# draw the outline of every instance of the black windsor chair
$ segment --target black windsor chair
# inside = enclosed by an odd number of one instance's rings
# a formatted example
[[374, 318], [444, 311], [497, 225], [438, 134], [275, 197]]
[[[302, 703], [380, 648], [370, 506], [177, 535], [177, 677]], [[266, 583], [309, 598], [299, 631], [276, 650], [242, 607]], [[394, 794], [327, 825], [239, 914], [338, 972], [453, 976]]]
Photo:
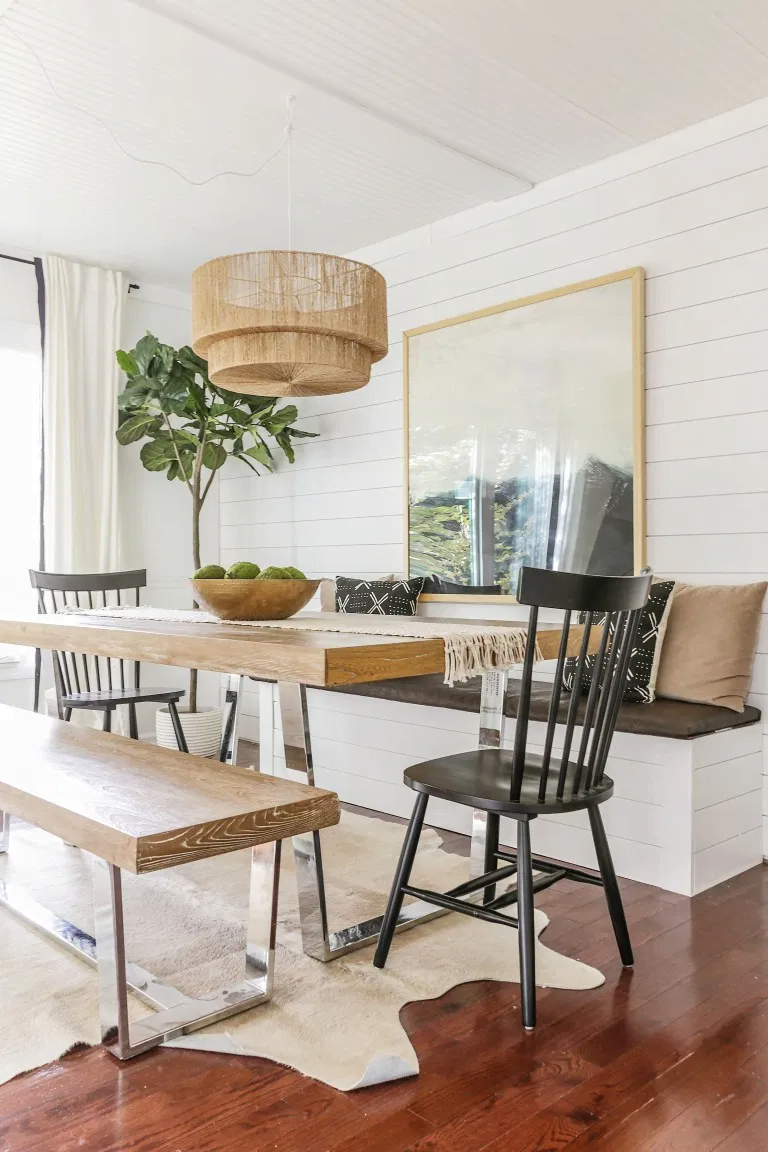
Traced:
[[[531, 606], [513, 750], [486, 748], [419, 763], [405, 770], [404, 783], [418, 794], [394, 879], [374, 960], [379, 969], [385, 965], [405, 895], [494, 923], [518, 926], [523, 1024], [530, 1031], [536, 1023], [534, 894], [564, 878], [603, 886], [622, 962], [632, 967], [633, 955], [622, 902], [599, 807], [613, 794], [613, 781], [604, 774], [641, 613], [649, 594], [652, 576], [648, 570], [634, 577], [607, 577], [527, 568], [521, 569], [517, 601]], [[415, 887], [409, 881], [430, 795], [488, 812], [484, 874], [443, 894]], [[571, 812], [583, 808], [588, 812], [600, 874], [531, 855], [530, 822], [539, 815]], [[554, 684], [542, 749], [529, 748], [528, 731], [538, 612], [541, 607], [565, 611]], [[587, 614], [570, 696], [561, 701], [563, 676], [573, 613]], [[517, 850], [509, 853], [499, 849], [499, 822], [502, 814], [517, 820]], [[598, 653], [589, 658], [590, 633], [602, 624]], [[562, 751], [553, 752], [557, 723], [564, 723]], [[497, 896], [496, 885], [516, 874], [516, 885]], [[585, 698], [580, 690], [590, 662], [591, 682]], [[516, 918], [502, 913], [501, 908], [516, 903]], [[460, 899], [474, 893], [478, 903]]]
[[[119, 705], [128, 706], [130, 738], [139, 739], [136, 704], [150, 702], [167, 703], [179, 750], [188, 751], [176, 706], [185, 693], [183, 689], [142, 688], [140, 682], [140, 663], [119, 658], [60, 651], [52, 651], [52, 659], [59, 717], [68, 721], [74, 708], [101, 711], [104, 717], [104, 730], [111, 731], [112, 714]], [[40, 613], [57, 613], [67, 608], [95, 608], [132, 602], [139, 607], [140, 589], [146, 586], [146, 570], [85, 574], [64, 574], [30, 570], [31, 584], [37, 590]]]

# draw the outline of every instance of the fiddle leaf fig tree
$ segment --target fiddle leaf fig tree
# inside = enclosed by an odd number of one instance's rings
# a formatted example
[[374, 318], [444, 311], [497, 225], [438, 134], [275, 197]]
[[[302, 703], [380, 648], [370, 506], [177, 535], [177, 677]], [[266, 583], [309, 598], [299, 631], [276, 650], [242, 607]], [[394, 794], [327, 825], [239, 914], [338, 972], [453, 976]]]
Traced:
[[[217, 472], [233, 456], [259, 475], [260, 469], [273, 470], [276, 449], [292, 464], [295, 458], [293, 440], [316, 435], [294, 427], [298, 414], [296, 406], [289, 403], [280, 408], [278, 398], [248, 396], [218, 388], [208, 377], [207, 361], [196, 355], [190, 347], [172, 348], [148, 332], [131, 351], [117, 350], [116, 360], [127, 377], [126, 387], [118, 397], [119, 422], [115, 437], [122, 446], [144, 440], [139, 456], [148, 471], [164, 472], [168, 480], [186, 484], [192, 501], [192, 558], [195, 571], [201, 567], [200, 544], [200, 515]], [[197, 704], [197, 675], [193, 670], [190, 679], [189, 710], [195, 713]]]

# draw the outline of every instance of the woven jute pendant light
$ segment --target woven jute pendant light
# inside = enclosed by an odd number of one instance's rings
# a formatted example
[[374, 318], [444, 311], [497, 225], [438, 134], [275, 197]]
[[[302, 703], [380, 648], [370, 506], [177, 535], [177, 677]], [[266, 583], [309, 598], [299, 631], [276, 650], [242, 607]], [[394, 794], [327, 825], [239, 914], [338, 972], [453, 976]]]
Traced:
[[241, 393], [268, 396], [294, 396], [339, 393], [360, 388], [369, 381], [371, 365], [385, 356], [387, 349], [386, 283], [380, 273], [368, 265], [333, 255], [299, 251], [277, 250], [237, 254], [213, 259], [194, 270], [192, 282], [192, 347], [208, 361], [210, 379], [222, 388]]

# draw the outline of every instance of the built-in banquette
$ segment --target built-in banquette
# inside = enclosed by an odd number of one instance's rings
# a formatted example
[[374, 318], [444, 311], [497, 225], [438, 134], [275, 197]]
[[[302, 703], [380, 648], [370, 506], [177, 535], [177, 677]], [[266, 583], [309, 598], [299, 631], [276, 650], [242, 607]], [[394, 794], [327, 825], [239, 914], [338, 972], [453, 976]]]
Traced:
[[[617, 874], [691, 896], [761, 863], [763, 856], [762, 829], [763, 741], [760, 711], [734, 698], [729, 706], [656, 697], [651, 703], [623, 703], [606, 771], [615, 782], [614, 796], [604, 815]], [[402, 786], [403, 770], [418, 761], [476, 748], [480, 692], [479, 680], [447, 687], [438, 674], [359, 685], [331, 692], [309, 689], [308, 704], [318, 782], [337, 791], [343, 800], [402, 816], [408, 816], [411, 797]], [[724, 677], [723, 668], [734, 669], [729, 639], [735, 636], [742, 642], [743, 694], [747, 692], [754, 642], [746, 633], [757, 630], [764, 585], [708, 587], [678, 586], [663, 650], [688, 652], [695, 670]], [[575, 813], [536, 819], [532, 834], [535, 852], [591, 868], [596, 864], [586, 816]], [[543, 665], [533, 696], [531, 733], [543, 742], [551, 679]], [[258, 697], [253, 686], [247, 686], [241, 714], [242, 735], [256, 737], [258, 709], [269, 710], [269, 692]], [[435, 798], [430, 806], [430, 823], [469, 834], [468, 815]], [[507, 694], [505, 744], [513, 745], [518, 690], [513, 673]], [[473, 610], [464, 597], [461, 604], [427, 603], [426, 614], [471, 614]], [[520, 619], [522, 610], [512, 604], [492, 613], [486, 602], [474, 612]], [[502, 839], [514, 844], [515, 828], [502, 825]], [[669, 674], [662, 662], [660, 685], [669, 687]], [[279, 710], [274, 706], [274, 723], [279, 727]], [[724, 635], [718, 635], [717, 620], [722, 620]], [[693, 635], [691, 618], [701, 621]]]

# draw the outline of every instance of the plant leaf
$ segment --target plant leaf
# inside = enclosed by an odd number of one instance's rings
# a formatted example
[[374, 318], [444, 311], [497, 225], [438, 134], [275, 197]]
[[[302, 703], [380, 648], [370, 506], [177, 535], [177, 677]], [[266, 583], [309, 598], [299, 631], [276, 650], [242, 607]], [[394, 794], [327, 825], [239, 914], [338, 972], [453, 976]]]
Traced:
[[244, 455], [254, 459], [270, 470], [272, 466], [271, 455], [266, 445], [258, 441], [251, 447], [245, 450]]
[[161, 428], [161, 419], [149, 413], [140, 413], [121, 422], [116, 432], [116, 438], [121, 445], [128, 445]]
[[259, 471], [247, 457], [242, 453], [233, 453], [237, 459], [241, 460], [244, 463], [253, 471], [258, 475], [260, 475]]
[[207, 361], [200, 357], [188, 346], [184, 346], [176, 353], [176, 358], [181, 365], [190, 371], [202, 375], [207, 381], [207, 376], [208, 366]]
[[139, 372], [144, 375], [148, 375], [148, 370], [150, 362], [155, 355], [160, 343], [152, 333], [148, 332], [138, 342], [133, 352], [133, 356]]
[[278, 402], [278, 398], [273, 398], [267, 397], [257, 398], [249, 396], [240, 396], [239, 399], [253, 415], [266, 413], [268, 410], [272, 410]]
[[295, 454], [288, 432], [285, 430], [279, 433], [275, 436], [276, 441], [283, 451], [289, 463], [294, 463], [295, 459]]
[[221, 467], [226, 461], [228, 454], [221, 444], [215, 444], [208, 441], [203, 448], [202, 461], [205, 467], [213, 471]]
[[129, 377], [133, 377], [139, 375], [139, 369], [134, 356], [130, 353], [123, 350], [117, 350], [115, 354], [117, 362], [122, 371]]
[[158, 343], [157, 349], [153, 361], [157, 378], [163, 382], [167, 381], [171, 374], [175, 359], [175, 350], [171, 346]]
[[152, 391], [150, 384], [143, 376], [137, 376], [131, 380], [124, 390], [119, 394], [117, 400], [118, 408], [122, 410], [138, 407], [142, 407], [150, 396]]
[[191, 480], [193, 475], [196, 453], [183, 451], [179, 453], [182, 466], [178, 474], [180, 479]]
[[143, 466], [150, 471], [164, 471], [169, 464], [176, 459], [170, 438], [158, 437], [147, 442], [141, 449], [140, 456]]
[[276, 436], [297, 419], [298, 415], [298, 411], [295, 405], [288, 405], [274, 412], [271, 416], [262, 419], [261, 423], [268, 432]]

